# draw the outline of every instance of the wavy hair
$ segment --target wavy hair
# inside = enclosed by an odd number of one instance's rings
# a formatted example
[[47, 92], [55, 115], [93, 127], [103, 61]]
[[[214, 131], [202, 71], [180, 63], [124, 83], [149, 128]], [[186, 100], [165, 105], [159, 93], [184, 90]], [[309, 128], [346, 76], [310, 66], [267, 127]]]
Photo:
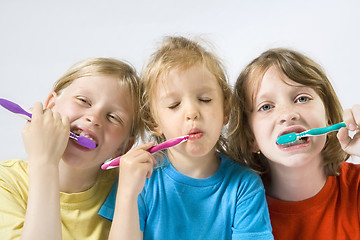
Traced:
[[[263, 154], [252, 153], [252, 145], [255, 139], [249, 123], [249, 116], [253, 110], [253, 104], [265, 73], [269, 68], [273, 66], [294, 82], [310, 87], [320, 96], [325, 107], [326, 113], [329, 120], [329, 125], [343, 121], [343, 110], [338, 98], [330, 82], [321, 67], [311, 59], [296, 51], [283, 48], [271, 49], [263, 53], [246, 66], [237, 79], [234, 89], [235, 108], [237, 109], [231, 117], [235, 119], [231, 123], [237, 122], [238, 124], [230, 124], [229, 129], [233, 134], [229, 136], [229, 142], [232, 154], [237, 160], [246, 164], [254, 170], [261, 174], [269, 173], [270, 170], [268, 161]], [[332, 133], [328, 135], [324, 148], [322, 150], [324, 170], [327, 175], [338, 175], [340, 164], [349, 157], [342, 149], [335, 133]]]
[[[146, 130], [151, 134], [150, 138], [152, 138], [158, 143], [165, 141], [164, 135], [157, 137], [154, 130], [157, 125], [153, 109], [151, 107], [151, 102], [154, 97], [156, 84], [162, 79], [166, 79], [167, 74], [173, 69], [185, 70], [197, 64], [200, 64], [207, 68], [216, 78], [222, 90], [224, 99], [224, 112], [225, 116], [229, 115], [232, 92], [227, 80], [224, 68], [222, 64], [215, 54], [208, 51], [197, 42], [188, 39], [184, 37], [177, 36], [173, 37], [166, 37], [163, 42], [161, 47], [152, 55], [141, 76], [141, 90], [142, 94], [141, 99], [141, 114]], [[224, 137], [220, 135], [220, 138], [216, 145], [216, 149], [221, 152], [225, 152], [227, 143]]]

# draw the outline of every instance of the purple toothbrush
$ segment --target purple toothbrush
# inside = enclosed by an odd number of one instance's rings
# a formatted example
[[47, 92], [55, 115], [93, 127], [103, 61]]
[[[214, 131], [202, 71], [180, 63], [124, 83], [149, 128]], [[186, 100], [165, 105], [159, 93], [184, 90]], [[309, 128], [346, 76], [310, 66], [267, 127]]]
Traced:
[[[8, 100], [0, 98], [0, 105], [6, 109], [16, 114], [18, 114], [24, 117], [28, 120], [30, 121], [32, 117], [32, 114], [26, 111], [21, 107], [17, 104]], [[78, 136], [75, 134], [71, 132], [70, 133], [69, 137], [75, 140], [78, 144], [87, 148], [92, 149], [96, 147], [96, 144], [90, 139], [83, 136]]]
[[[173, 139], [171, 139], [160, 144], [154, 146], [148, 149], [147, 151], [151, 153], [154, 153], [163, 149], [169, 148], [188, 140], [189, 139], [189, 135], [185, 135], [187, 136], [178, 137]], [[105, 163], [101, 166], [101, 169], [106, 170], [110, 168], [111, 167], [115, 167], [119, 165], [120, 160], [121, 156], [114, 159], [109, 162]]]

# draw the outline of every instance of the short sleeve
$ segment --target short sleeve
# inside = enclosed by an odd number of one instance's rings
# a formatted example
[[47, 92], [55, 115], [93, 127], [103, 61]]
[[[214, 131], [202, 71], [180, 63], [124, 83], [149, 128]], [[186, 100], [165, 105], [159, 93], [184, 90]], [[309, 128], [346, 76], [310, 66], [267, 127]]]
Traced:
[[274, 239], [272, 233], [272, 229], [269, 215], [268, 208], [266, 201], [265, 192], [261, 180], [258, 176], [250, 178], [248, 182], [239, 190], [238, 197], [236, 207], [236, 212], [232, 230], [233, 232], [232, 239], [247, 239], [251, 240], [258, 239], [266, 240]]
[[118, 185], [118, 181], [116, 181], [113, 186], [109, 194], [104, 203], [100, 208], [98, 212], [99, 215], [110, 221], [114, 220], [113, 219], [115, 208], [116, 198]]
[[11, 165], [7, 163], [1, 163], [0, 166], [0, 238], [9, 240], [12, 239], [19, 239], [21, 235], [22, 230], [26, 213], [27, 197], [27, 185], [24, 179], [16, 174], [13, 174], [12, 163]]

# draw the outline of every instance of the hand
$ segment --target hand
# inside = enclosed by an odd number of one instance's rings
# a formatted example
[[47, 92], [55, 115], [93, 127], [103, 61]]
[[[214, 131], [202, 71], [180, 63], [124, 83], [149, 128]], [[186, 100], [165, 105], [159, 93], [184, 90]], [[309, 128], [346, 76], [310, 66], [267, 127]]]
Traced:
[[[351, 155], [360, 156], [360, 105], [359, 104], [355, 105], [350, 109], [346, 109], [344, 112], [344, 121], [347, 125], [347, 129], [343, 128], [340, 129], [337, 135], [338, 138], [342, 148], [346, 152]], [[355, 131], [355, 135], [351, 138], [348, 133], [348, 130], [353, 131]]]
[[26, 151], [29, 157], [29, 161], [32, 163], [47, 164], [58, 164], [66, 148], [69, 138], [70, 124], [67, 117], [62, 118], [59, 113], [53, 112], [49, 109], [43, 110], [43, 105], [40, 103], [36, 103], [32, 109], [32, 117], [31, 122], [28, 122], [22, 133]]
[[141, 192], [143, 188], [145, 183], [145, 179], [150, 177], [153, 171], [153, 165], [157, 162], [154, 156], [146, 150], [155, 144], [152, 142], [137, 146], [130, 150], [124, 155], [121, 158], [119, 168], [120, 166], [119, 179], [119, 188], [122, 192], [120, 196], [123, 194], [127, 196], [137, 197]]

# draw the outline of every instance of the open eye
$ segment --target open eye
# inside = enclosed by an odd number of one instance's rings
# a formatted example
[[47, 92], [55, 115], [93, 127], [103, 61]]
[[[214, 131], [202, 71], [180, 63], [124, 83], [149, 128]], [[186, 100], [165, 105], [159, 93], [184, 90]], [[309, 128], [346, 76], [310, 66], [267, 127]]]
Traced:
[[91, 106], [91, 104], [90, 100], [89, 100], [86, 98], [81, 96], [77, 96], [76, 99], [82, 104], [86, 104], [90, 106]]
[[299, 97], [294, 101], [297, 102], [302, 103], [307, 102], [311, 99], [307, 96], [301, 96]]
[[262, 105], [259, 109], [259, 111], [268, 111], [272, 109], [273, 107], [273, 106], [269, 104], [266, 104]]

